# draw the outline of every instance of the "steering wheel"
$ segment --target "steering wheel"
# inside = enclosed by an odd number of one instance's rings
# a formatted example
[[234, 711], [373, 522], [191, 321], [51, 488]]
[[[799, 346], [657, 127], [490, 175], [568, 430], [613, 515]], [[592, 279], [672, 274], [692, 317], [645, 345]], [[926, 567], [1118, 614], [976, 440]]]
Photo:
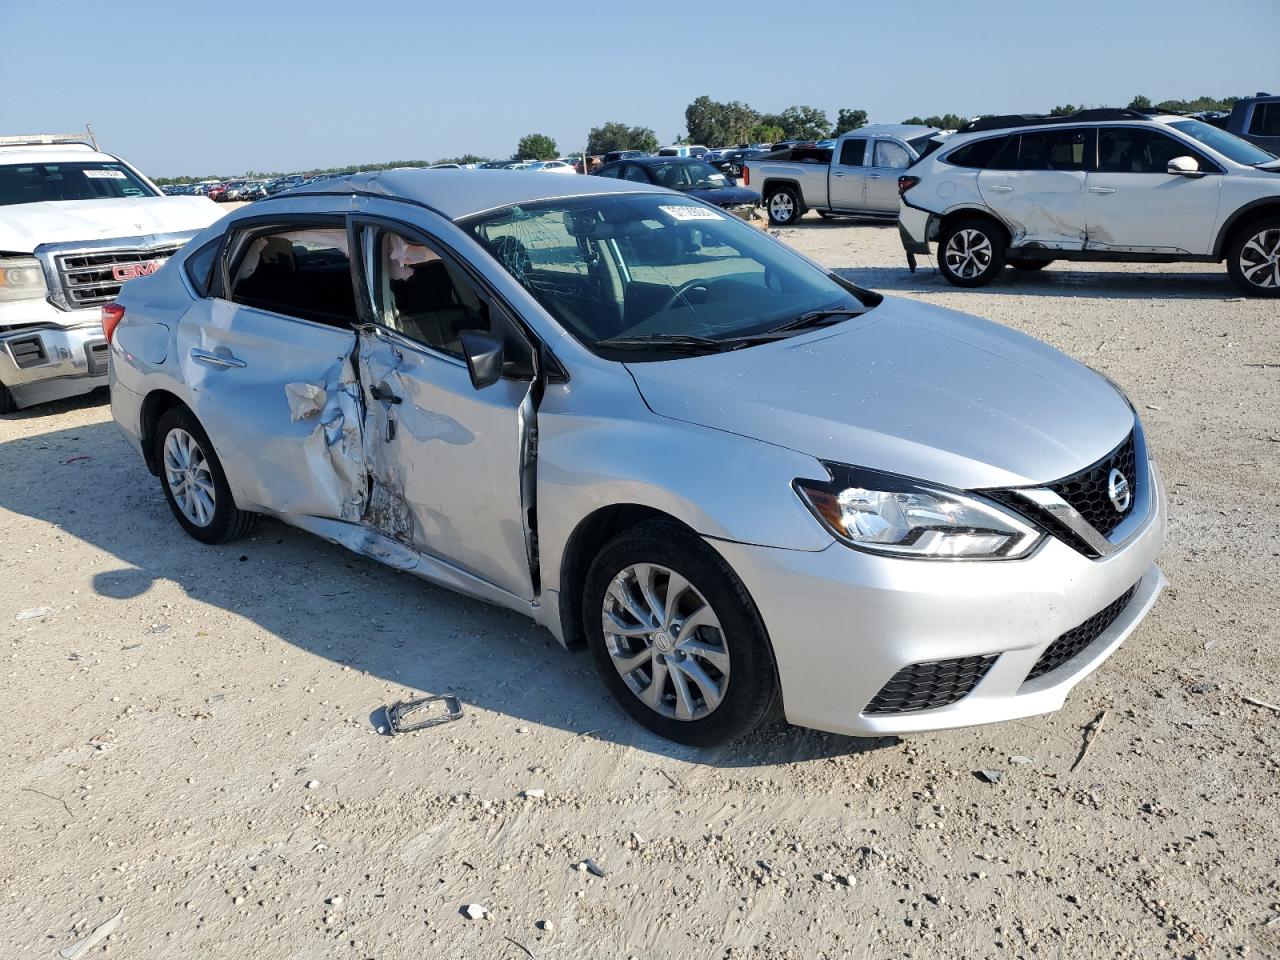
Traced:
[[709, 280], [695, 279], [686, 282], [676, 289], [672, 293], [657, 312], [661, 313], [675, 308], [681, 301], [685, 300], [687, 293], [696, 289], [702, 289], [709, 293], [712, 287], [727, 281], [733, 282], [732, 277], [722, 277]]

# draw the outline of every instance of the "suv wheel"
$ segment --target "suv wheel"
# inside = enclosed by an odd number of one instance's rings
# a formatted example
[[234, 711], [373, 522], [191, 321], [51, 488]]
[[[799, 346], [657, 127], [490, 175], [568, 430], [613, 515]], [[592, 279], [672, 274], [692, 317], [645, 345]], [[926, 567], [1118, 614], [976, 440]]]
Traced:
[[1004, 247], [1006, 242], [1003, 231], [990, 220], [975, 218], [958, 221], [945, 227], [939, 239], [938, 256], [939, 269], [949, 282], [960, 287], [978, 287], [986, 284], [997, 276], [1005, 265]]
[[798, 196], [792, 188], [786, 187], [781, 187], [770, 193], [767, 202], [768, 217], [771, 224], [778, 226], [789, 226], [798, 220], [802, 214], [800, 201]]
[[1227, 254], [1227, 268], [1232, 279], [1246, 294], [1264, 297], [1280, 297], [1280, 217], [1270, 216], [1253, 222], [1240, 231], [1233, 240]]
[[165, 496], [177, 521], [190, 536], [205, 543], [214, 544], [224, 543], [246, 535], [254, 524], [257, 515], [239, 510], [236, 506], [220, 463], [207, 436], [194, 416], [186, 408], [176, 407], [167, 411], [161, 418], [155, 433], [155, 455]]
[[601, 551], [588, 572], [584, 592], [584, 627], [598, 672], [611, 693], [634, 719], [658, 735], [689, 745], [708, 746], [725, 742], [751, 731], [772, 711], [778, 695], [772, 654], [760, 617], [747, 591], [723, 558], [685, 527], [665, 519], [643, 523], [620, 534]]

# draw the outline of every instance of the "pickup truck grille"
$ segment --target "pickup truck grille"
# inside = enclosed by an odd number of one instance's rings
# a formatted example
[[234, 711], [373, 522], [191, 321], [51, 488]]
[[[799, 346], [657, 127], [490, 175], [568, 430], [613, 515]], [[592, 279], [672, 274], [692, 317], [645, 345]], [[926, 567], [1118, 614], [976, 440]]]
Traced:
[[72, 309], [96, 306], [109, 302], [117, 296], [124, 282], [131, 278], [128, 274], [143, 275], [152, 272], [178, 250], [180, 245], [171, 244], [147, 249], [120, 249], [62, 254], [54, 258], [67, 303]]

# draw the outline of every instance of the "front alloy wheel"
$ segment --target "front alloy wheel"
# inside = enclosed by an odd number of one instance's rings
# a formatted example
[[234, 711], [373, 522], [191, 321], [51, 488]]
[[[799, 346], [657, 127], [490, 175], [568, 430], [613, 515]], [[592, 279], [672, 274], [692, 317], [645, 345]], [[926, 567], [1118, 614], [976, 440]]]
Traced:
[[683, 576], [657, 564], [637, 564], [626, 567], [614, 578], [604, 599], [602, 625], [605, 642], [614, 666], [631, 692], [650, 708], [665, 717], [688, 721], [703, 718], [715, 711], [723, 701], [729, 683], [731, 662], [723, 629], [711, 606]]
[[581, 596], [581, 623], [599, 675], [615, 699], [636, 721], [663, 737], [690, 745], [709, 746], [732, 740], [755, 728], [773, 711], [778, 699], [778, 685], [771, 646], [753, 599], [725, 559], [687, 526], [660, 517], [623, 530], [597, 554], [587, 573]]
[[1228, 258], [1228, 268], [1233, 279], [1245, 292], [1256, 296], [1273, 297], [1280, 296], [1280, 218], [1267, 218], [1245, 229], [1232, 245]]

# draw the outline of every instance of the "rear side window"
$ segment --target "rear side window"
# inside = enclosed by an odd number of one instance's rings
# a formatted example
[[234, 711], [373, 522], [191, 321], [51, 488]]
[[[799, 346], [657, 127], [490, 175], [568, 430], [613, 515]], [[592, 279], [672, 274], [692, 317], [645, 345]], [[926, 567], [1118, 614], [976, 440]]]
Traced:
[[208, 297], [211, 286], [212, 269], [223, 238], [219, 237], [210, 241], [186, 258], [184, 266], [187, 276], [200, 297]]
[[951, 152], [945, 159], [947, 163], [956, 166], [979, 169], [989, 168], [1002, 149], [1011, 138], [1007, 137], [996, 137], [976, 141], [965, 145]]
[[344, 228], [303, 227], [256, 234], [248, 243], [231, 280], [230, 299], [237, 303], [305, 320], [345, 328], [356, 322], [355, 302], [351, 277], [347, 234]]
[[1280, 103], [1276, 102], [1260, 103], [1255, 105], [1251, 119], [1249, 130], [1250, 135], [1261, 136], [1280, 137]]
[[648, 183], [649, 179], [643, 168], [635, 164], [627, 164], [623, 169], [620, 179], [643, 183]]
[[867, 141], [860, 138], [843, 141], [841, 146], [839, 160], [839, 164], [845, 166], [863, 166]]
[[1016, 164], [1009, 165], [1010, 152], [1006, 150], [1001, 157], [1001, 168], [1031, 171], [1061, 170], [1070, 171], [1084, 171], [1090, 166], [1089, 147], [1092, 141], [1091, 130], [1073, 128], [1069, 129], [1050, 129], [1024, 132], [1020, 136]]
[[606, 166], [598, 171], [598, 175], [607, 178], [617, 179], [621, 171], [621, 166]]

